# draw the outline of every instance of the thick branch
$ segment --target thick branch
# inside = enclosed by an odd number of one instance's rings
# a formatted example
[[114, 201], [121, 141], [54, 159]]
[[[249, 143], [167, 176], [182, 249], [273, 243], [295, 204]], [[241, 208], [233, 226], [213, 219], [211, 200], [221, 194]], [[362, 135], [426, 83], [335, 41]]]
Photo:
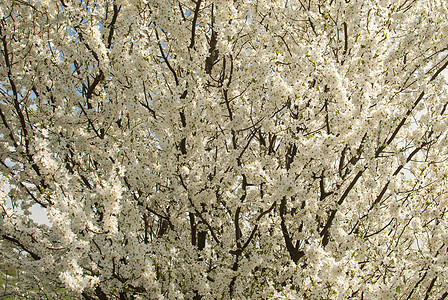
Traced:
[[[338, 210], [334, 209], [335, 210], [331, 210], [330, 215], [324, 227], [320, 233], [320, 234], [322, 238], [322, 245], [325, 246], [329, 243], [329, 230], [332, 225], [332, 223]], [[359, 179], [363, 173], [364, 171], [365, 170], [360, 170], [356, 175], [352, 181], [346, 189], [341, 197], [337, 203], [339, 207], [344, 201]]]
[[114, 13], [111, 22], [108, 27], [109, 27], [109, 31], [108, 42], [107, 48], [111, 48], [112, 41], [114, 33], [115, 26], [120, 8], [116, 5], [114, 3], [113, 7]]
[[189, 48], [193, 48], [194, 47], [195, 39], [195, 32], [197, 24], [196, 24], [199, 13], [199, 11], [202, 0], [197, 0], [195, 9], [192, 23], [191, 38], [191, 42], [189, 46]]
[[40, 260], [41, 258], [41, 257], [32, 251], [30, 250], [22, 243], [17, 239], [13, 237], [6, 235], [2, 235], [2, 238], [11, 242], [15, 244], [30, 255], [34, 260]]
[[285, 219], [284, 216], [286, 213], [286, 197], [283, 197], [281, 201], [280, 207], [281, 227], [286, 246], [292, 260], [297, 264], [300, 259], [305, 255], [304, 251], [299, 251], [293, 244], [285, 223]]
[[345, 55], [347, 54], [348, 46], [348, 36], [347, 23], [345, 22], [343, 23], [344, 35], [344, 49], [343, 54]]

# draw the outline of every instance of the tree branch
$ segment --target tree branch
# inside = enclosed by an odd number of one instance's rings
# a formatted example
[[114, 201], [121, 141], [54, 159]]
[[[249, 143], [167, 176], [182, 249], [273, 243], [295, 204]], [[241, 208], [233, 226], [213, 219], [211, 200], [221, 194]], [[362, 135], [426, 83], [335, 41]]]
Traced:
[[41, 257], [32, 251], [30, 250], [22, 243], [17, 239], [13, 237], [6, 235], [2, 235], [3, 238], [15, 244], [30, 255], [34, 260], [40, 260], [41, 258]]
[[197, 19], [199, 14], [199, 11], [202, 0], [197, 0], [195, 9], [192, 23], [191, 38], [191, 42], [189, 46], [189, 48], [193, 48], [194, 47], [195, 39], [195, 35]]

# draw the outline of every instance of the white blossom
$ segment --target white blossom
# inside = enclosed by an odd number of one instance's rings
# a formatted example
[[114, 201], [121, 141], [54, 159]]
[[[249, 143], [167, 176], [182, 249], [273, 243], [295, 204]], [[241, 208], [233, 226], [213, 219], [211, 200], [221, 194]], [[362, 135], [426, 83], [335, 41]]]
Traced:
[[[419, 0], [402, 3], [388, 0], [280, 1], [153, 1], [3, 1], [0, 5], [0, 258], [20, 271], [20, 282], [3, 297], [81, 299], [348, 299], [443, 298], [447, 289], [446, 247], [448, 158], [446, 116], [448, 112], [446, 89], [448, 11], [444, 0]], [[31, 217], [37, 206], [49, 219], [48, 224], [39, 224]]]

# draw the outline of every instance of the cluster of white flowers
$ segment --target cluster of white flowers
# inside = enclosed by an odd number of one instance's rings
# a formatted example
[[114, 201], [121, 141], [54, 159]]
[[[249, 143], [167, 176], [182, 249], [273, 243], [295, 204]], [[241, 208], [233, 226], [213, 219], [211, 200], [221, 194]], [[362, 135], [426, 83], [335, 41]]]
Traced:
[[[448, 285], [443, 279], [446, 274], [447, 226], [448, 134], [445, 121], [448, 110], [446, 90], [448, 8], [442, 0], [411, 0], [404, 4], [388, 0], [324, 1], [170, 1], [18, 1], [6, 0], [0, 4], [0, 250], [7, 263], [18, 267], [24, 275], [15, 292], [36, 298], [44, 291], [49, 298], [56, 298], [62, 289], [67, 297], [91, 299], [248, 299], [445, 298]], [[36, 204], [49, 216], [50, 224], [37, 224], [29, 215]], [[30, 285], [46, 287], [38, 291]]]

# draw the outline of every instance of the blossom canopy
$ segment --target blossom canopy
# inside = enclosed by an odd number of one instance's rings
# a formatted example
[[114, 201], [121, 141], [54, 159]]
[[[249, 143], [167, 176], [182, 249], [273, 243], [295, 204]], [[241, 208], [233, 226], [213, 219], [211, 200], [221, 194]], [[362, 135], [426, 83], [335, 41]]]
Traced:
[[[195, 0], [86, 1], [82, 0], [2, 0], [0, 10], [0, 259], [20, 271], [20, 280], [2, 289], [3, 296], [22, 298], [139, 299], [441, 299], [448, 297], [448, 189], [447, 82], [444, 74], [448, 64], [448, 7], [445, 0]], [[40, 225], [30, 213], [38, 207], [50, 221]]]

